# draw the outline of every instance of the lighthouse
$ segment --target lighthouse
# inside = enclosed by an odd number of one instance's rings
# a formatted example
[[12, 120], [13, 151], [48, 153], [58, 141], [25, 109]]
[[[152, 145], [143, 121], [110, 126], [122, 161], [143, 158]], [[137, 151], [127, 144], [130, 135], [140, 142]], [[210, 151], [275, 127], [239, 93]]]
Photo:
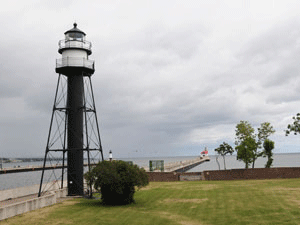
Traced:
[[[78, 28], [75, 22], [72, 29], [68, 30], [64, 33], [65, 38], [58, 43], [59, 46], [58, 51], [62, 57], [56, 60], [56, 73], [58, 73], [58, 80], [54, 103], [49, 132], [44, 161], [44, 169], [51, 152], [62, 152], [62, 163], [61, 186], [63, 189], [64, 169], [67, 168], [67, 181], [68, 195], [83, 195], [85, 191], [83, 175], [85, 160], [87, 160], [87, 165], [90, 170], [91, 160], [95, 160], [91, 156], [91, 151], [98, 151], [103, 161], [103, 155], [93, 92], [91, 78], [95, 71], [95, 62], [88, 57], [92, 54], [91, 46], [91, 42], [86, 41], [86, 34]], [[41, 195], [44, 172], [43, 170], [41, 179], [39, 195]], [[67, 160], [67, 165], [64, 164]]]

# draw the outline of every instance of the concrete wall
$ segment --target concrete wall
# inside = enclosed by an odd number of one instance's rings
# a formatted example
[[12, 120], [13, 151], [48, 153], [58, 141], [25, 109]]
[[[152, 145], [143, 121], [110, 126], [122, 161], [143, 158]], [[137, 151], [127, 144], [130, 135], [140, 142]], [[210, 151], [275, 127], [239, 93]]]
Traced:
[[187, 172], [183, 173], [173, 172], [147, 172], [149, 179], [150, 182], [159, 182], [168, 181], [166, 182], [185, 180], [198, 180], [203, 179], [202, 174], [202, 172]]
[[[13, 189], [3, 190], [0, 191], [0, 201], [6, 200], [12, 198], [16, 198], [34, 194], [38, 193], [40, 185], [38, 183], [37, 185], [22, 187]], [[42, 190], [50, 190], [48, 191], [54, 190], [58, 190], [61, 186], [61, 182], [59, 181], [55, 182], [52, 182], [44, 184], [43, 185]], [[64, 185], [65, 188], [67, 184], [67, 183], [65, 180]]]
[[203, 174], [205, 180], [235, 180], [256, 179], [267, 179], [288, 178], [300, 178], [300, 167], [281, 167], [277, 168], [265, 168], [243, 169], [239, 169], [212, 171], [204, 171]]
[[203, 176], [202, 172], [184, 172], [186, 173], [181, 173], [179, 177], [180, 181], [196, 181], [203, 180]]
[[34, 198], [24, 201], [12, 204], [10, 204], [0, 207], [0, 221], [7, 218], [20, 214], [34, 210], [44, 207], [52, 205], [56, 203], [58, 197], [65, 197], [67, 194], [67, 190], [65, 187], [64, 189], [56, 190], [57, 191], [52, 191], [48, 194], [40, 197], [38, 198]]

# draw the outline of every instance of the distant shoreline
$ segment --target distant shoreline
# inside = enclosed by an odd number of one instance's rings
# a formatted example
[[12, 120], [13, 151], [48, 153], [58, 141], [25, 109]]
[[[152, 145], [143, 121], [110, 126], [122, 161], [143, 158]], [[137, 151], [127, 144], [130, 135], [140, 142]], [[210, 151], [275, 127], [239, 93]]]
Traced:
[[[8, 163], [27, 162], [33, 162], [44, 161], [44, 158], [42, 157], [35, 157], [13, 158], [15, 157], [7, 158], [8, 157], [2, 158], [0, 156], [0, 164], [3, 163]], [[188, 157], [197, 157], [201, 154], [197, 155], [186, 155], [168, 156], [151, 156], [133, 157], [119, 157], [115, 159], [134, 159], [153, 158], [153, 159], [160, 158], [158, 159], [165, 158], [169, 158]], [[280, 152], [282, 153], [274, 153], [274, 155], [284, 155], [299, 154], [300, 152], [292, 152], [284, 153]], [[218, 156], [215, 154], [207, 154], [211, 157]], [[56, 158], [58, 159], [53, 159], [56, 160], [62, 160], [62, 158]], [[235, 152], [234, 154], [230, 156], [236, 156]]]

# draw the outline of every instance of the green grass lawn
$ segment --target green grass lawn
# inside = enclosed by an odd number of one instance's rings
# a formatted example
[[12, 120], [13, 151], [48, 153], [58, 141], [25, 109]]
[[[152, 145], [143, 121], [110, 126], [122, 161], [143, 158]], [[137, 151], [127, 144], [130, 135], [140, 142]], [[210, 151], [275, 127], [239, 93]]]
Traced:
[[153, 182], [148, 186], [136, 192], [135, 197], [136, 203], [126, 206], [118, 206], [114, 207], [101, 205], [100, 200], [77, 199], [67, 201], [5, 220], [0, 222], [0, 224], [98, 224], [106, 225], [104, 224], [153, 225], [181, 225], [225, 224], [300, 224], [300, 179], [280, 179], [276, 180], [259, 180], [237, 181], [211, 181], [189, 182]]

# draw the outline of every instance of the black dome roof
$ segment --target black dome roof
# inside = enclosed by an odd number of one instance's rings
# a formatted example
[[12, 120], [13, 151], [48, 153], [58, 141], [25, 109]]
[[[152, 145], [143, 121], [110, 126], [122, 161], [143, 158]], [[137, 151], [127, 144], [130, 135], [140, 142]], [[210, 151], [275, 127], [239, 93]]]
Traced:
[[73, 25], [75, 26], [73, 28], [69, 30], [64, 33], [65, 34], [72, 32], [82, 33], [83, 35], [87, 35], [85, 33], [77, 28], [77, 24], [76, 21]]

